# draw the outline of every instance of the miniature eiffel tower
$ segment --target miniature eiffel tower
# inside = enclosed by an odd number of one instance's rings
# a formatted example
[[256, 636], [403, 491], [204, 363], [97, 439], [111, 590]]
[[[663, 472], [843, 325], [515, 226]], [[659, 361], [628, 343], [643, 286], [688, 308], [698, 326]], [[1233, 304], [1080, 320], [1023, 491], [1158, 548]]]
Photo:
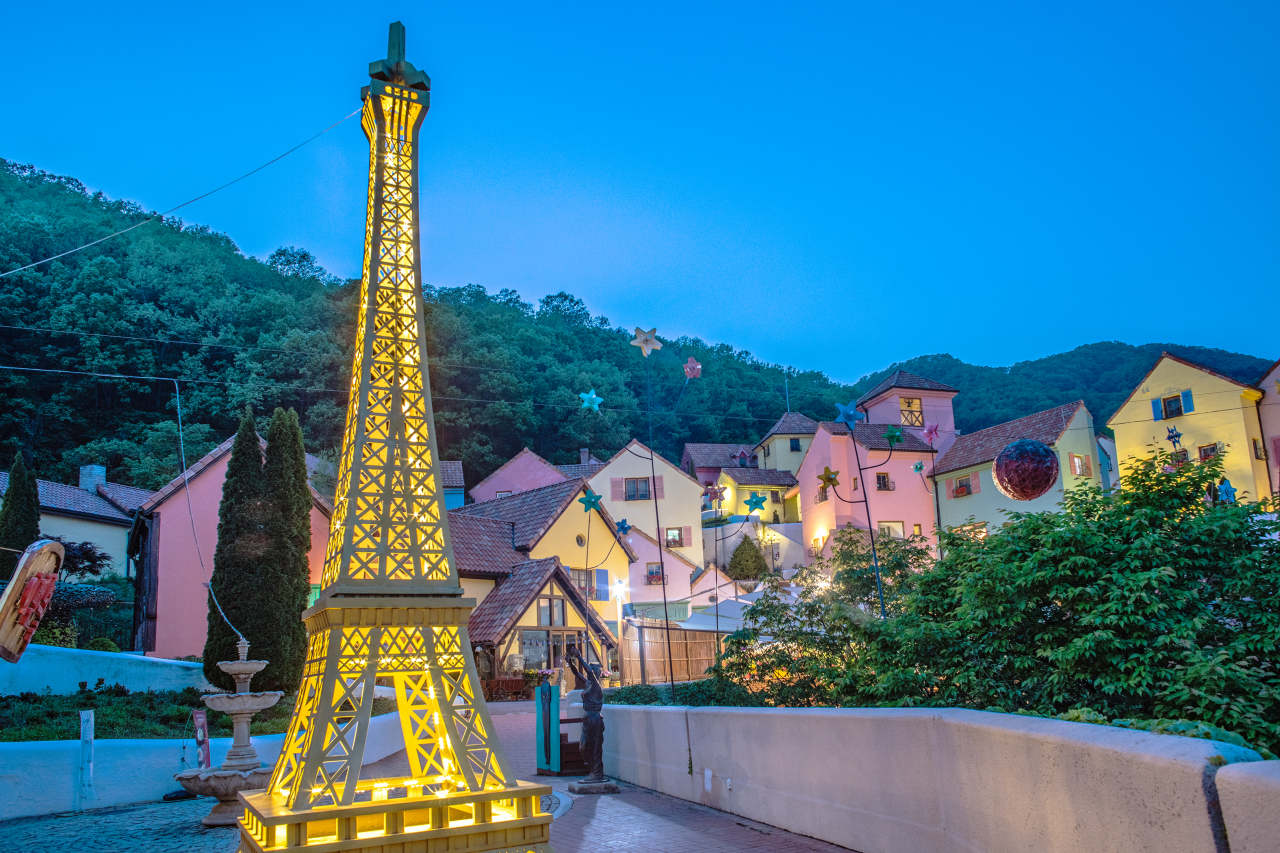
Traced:
[[[516, 780], [500, 748], [480, 689], [466, 629], [475, 600], [462, 599], [437, 472], [439, 464], [426, 365], [418, 229], [418, 134], [429, 105], [430, 79], [405, 60], [405, 29], [399, 22], [391, 25], [387, 59], [371, 63], [361, 125], [370, 143], [369, 191], [359, 326], [335, 503], [319, 601], [303, 614], [310, 642], [303, 678], [282, 753], [266, 791], [242, 794], [241, 852], [314, 848], [318, 851], [396, 850], [549, 853], [549, 816], [540, 812], [539, 801], [551, 789]], [[377, 678], [392, 678], [410, 766], [408, 777], [360, 779]]]

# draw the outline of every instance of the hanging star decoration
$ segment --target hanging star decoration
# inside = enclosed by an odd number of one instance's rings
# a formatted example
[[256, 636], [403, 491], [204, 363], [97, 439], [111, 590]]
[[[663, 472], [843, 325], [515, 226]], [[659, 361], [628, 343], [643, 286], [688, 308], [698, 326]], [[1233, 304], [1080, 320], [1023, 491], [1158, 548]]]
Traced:
[[588, 489], [585, 495], [577, 500], [584, 505], [584, 512], [589, 512], [593, 509], [600, 511], [601, 509], [600, 503], [601, 499], [601, 495], [597, 495]]
[[897, 443], [901, 443], [903, 437], [903, 433], [900, 427], [896, 426], [889, 426], [883, 436], [892, 450]]
[[708, 485], [703, 494], [712, 501], [720, 501], [724, 499], [725, 488], [715, 485]]
[[700, 377], [702, 366], [692, 355], [683, 366], [685, 374], [688, 379], [696, 378]]
[[922, 461], [916, 461], [913, 466], [912, 469], [914, 473], [920, 474], [923, 472], [924, 466]]
[[1224, 478], [1218, 486], [1218, 499], [1223, 502], [1230, 503], [1234, 503], [1237, 490], [1231, 485], [1229, 480]]
[[936, 423], [926, 422], [923, 436], [930, 444], [939, 437], [939, 424]]
[[647, 358], [653, 350], [657, 350], [662, 348], [661, 342], [656, 339], [656, 327], [646, 332], [638, 327], [635, 330], [635, 339], [631, 341], [631, 345], [642, 348], [643, 356]]
[[832, 471], [828, 466], [824, 466], [824, 472], [817, 477], [823, 487], [833, 488], [839, 485], [838, 477], [839, 471]]
[[633, 527], [624, 519], [622, 519], [616, 523], [617, 532], [621, 535], [627, 535]]
[[852, 430], [858, 421], [862, 419], [864, 415], [856, 411], [856, 401], [851, 401], [847, 406], [838, 404], [837, 403], [838, 415], [835, 419], [837, 423], [844, 423]]
[[1180, 441], [1182, 434], [1173, 426], [1167, 427], [1167, 435], [1166, 440], [1172, 443], [1172, 449], [1178, 449], [1180, 446]]
[[596, 395], [593, 387], [589, 392], [581, 393], [578, 395], [582, 400], [582, 408], [586, 409], [588, 408], [598, 412], [600, 403], [603, 403], [603, 398]]
[[758, 511], [762, 511], [766, 500], [765, 496], [752, 492], [750, 497], [745, 502], [749, 512]]

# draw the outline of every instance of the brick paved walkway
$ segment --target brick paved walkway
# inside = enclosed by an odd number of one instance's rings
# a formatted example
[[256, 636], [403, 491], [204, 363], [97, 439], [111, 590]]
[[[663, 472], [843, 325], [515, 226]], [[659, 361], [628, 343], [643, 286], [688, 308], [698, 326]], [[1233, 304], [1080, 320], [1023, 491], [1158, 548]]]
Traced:
[[[569, 780], [535, 776], [534, 713], [507, 713], [493, 716], [495, 729], [518, 778], [552, 784], [560, 801], [572, 801], [569, 810], [553, 821], [551, 837], [555, 853], [600, 853], [605, 850], [632, 853], [737, 853], [754, 850], [787, 853], [849, 853], [845, 849], [644, 789], [620, 783], [620, 795], [573, 797], [566, 790]], [[60, 849], [73, 853], [231, 853], [237, 846], [237, 830], [203, 828], [198, 821], [213, 804], [209, 799], [173, 803], [126, 806], [71, 815], [0, 822], [0, 838], [5, 838], [5, 850], [23, 853]], [[363, 768], [365, 776], [400, 773], [408, 768], [403, 752]]]

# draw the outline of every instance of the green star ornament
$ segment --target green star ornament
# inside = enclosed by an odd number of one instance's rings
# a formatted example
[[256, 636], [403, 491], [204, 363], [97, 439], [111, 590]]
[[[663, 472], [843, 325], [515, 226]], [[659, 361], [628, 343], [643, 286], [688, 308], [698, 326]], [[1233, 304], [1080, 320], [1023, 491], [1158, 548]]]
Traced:
[[903, 438], [903, 433], [900, 427], [896, 426], [889, 426], [883, 436], [892, 450], [897, 443], [901, 443]]
[[758, 511], [762, 511], [766, 501], [766, 497], [755, 492], [752, 492], [750, 497], [745, 502], [749, 512]]
[[600, 511], [601, 509], [600, 503], [602, 496], [594, 493], [588, 489], [585, 495], [577, 500], [584, 505], [584, 512], [589, 512], [593, 509]]

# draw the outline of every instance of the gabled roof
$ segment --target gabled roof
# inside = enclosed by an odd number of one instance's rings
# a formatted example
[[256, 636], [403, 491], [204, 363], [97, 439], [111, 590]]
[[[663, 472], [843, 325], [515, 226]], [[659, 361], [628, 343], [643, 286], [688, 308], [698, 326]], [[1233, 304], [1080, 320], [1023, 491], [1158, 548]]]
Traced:
[[563, 476], [565, 476], [557, 467], [529, 449], [525, 447], [519, 452], [504, 463], [489, 475], [474, 486], [471, 490], [473, 494], [477, 490], [491, 479], [497, 476], [509, 466], [513, 464], [523, 456], [527, 456], [541, 463], [551, 470]]
[[720, 444], [688, 443], [684, 446], [684, 453], [692, 461], [695, 468], [721, 468], [738, 465], [733, 456], [742, 450], [750, 456], [753, 452], [753, 447], [743, 444]]
[[505, 578], [511, 573], [512, 567], [527, 560], [528, 556], [517, 551], [512, 547], [512, 528], [510, 524], [498, 520], [462, 514], [452, 510], [447, 513], [456, 566], [460, 576], [498, 579]]
[[1261, 386], [1264, 380], [1274, 371], [1280, 366], [1280, 358], [1278, 360], [1272, 363], [1259, 377], [1255, 385], [1265, 392], [1265, 389], [1261, 389]]
[[[1155, 370], [1164, 359], [1169, 359], [1205, 373], [1242, 388], [1257, 391], [1261, 390], [1257, 386], [1239, 381], [1216, 371], [1206, 366], [1175, 355], [1165, 351], [1161, 355], [1120, 405], [1108, 420], [1109, 425], [1120, 413], [1121, 409], [1128, 405], [1140, 391]], [[1260, 380], [1266, 376], [1265, 372]]]
[[[636, 439], [632, 439], [600, 467], [606, 467], [626, 454], [640, 456], [647, 461], [652, 454], [655, 462], [660, 462], [664, 464], [672, 471], [683, 477], [701, 489], [703, 485], [677, 464], [672, 462], [660, 453], [654, 454], [650, 448]], [[638, 448], [642, 453], [636, 454], [634, 448]]]
[[463, 469], [463, 463], [459, 461], [441, 460], [437, 463], [441, 482], [441, 489], [461, 489], [465, 487]]
[[609, 647], [617, 647], [617, 641], [604, 622], [574, 583], [556, 556], [518, 563], [513, 567], [510, 577], [490, 592], [472, 612], [468, 627], [469, 640], [474, 643], [496, 643], [505, 636], [534, 601], [537, 595], [549, 580], [556, 580], [573, 607], [594, 631], [603, 637]]
[[856, 406], [860, 408], [865, 403], [893, 388], [939, 391], [944, 392], [957, 392], [955, 388], [933, 380], [923, 378], [902, 370], [897, 370], [879, 383], [856, 401]]
[[555, 466], [558, 471], [566, 477], [571, 479], [576, 478], [581, 478], [588, 479], [593, 476], [607, 464], [599, 461], [591, 461], [584, 464], [579, 463]]
[[[884, 434], [890, 425], [859, 423], [854, 438], [860, 445], [869, 450], [882, 450], [887, 451], [892, 449]], [[904, 452], [923, 453], [934, 453], [933, 448], [909, 431], [904, 430], [896, 449]], [[846, 424], [827, 421], [822, 421], [819, 427], [833, 435], [849, 435], [850, 431]]]
[[[127, 525], [131, 523], [130, 516], [99, 494], [74, 486], [37, 479], [37, 486], [39, 506], [42, 511], [88, 517], [106, 522]], [[9, 477], [8, 472], [0, 472], [0, 496], [7, 492]]]
[[664, 546], [659, 546], [657, 540], [643, 531], [638, 527], [633, 527], [627, 535], [638, 535], [640, 536], [656, 547], [660, 547], [665, 558], [670, 558], [682, 563], [695, 573], [700, 567], [677, 552]]
[[[578, 495], [590, 486], [584, 479], [578, 478], [460, 507], [451, 511], [451, 515], [457, 514], [494, 519], [515, 527], [515, 549], [526, 552], [534, 548], [559, 517], [574, 504]], [[616, 525], [607, 511], [602, 508], [599, 513], [616, 538]], [[620, 543], [633, 563], [637, 558], [635, 553], [625, 541], [619, 538]]]
[[798, 483], [791, 471], [754, 468], [726, 468], [722, 470], [722, 474], [741, 486], [759, 486], [781, 488], [787, 488]]
[[1058, 442], [1078, 411], [1084, 408], [1084, 401], [1078, 401], [957, 437], [954, 443], [938, 461], [933, 472], [934, 476], [993, 461], [1010, 442], [1026, 439], [1038, 441], [1047, 445], [1053, 445]]
[[[187, 469], [185, 480], [193, 480], [224, 455], [230, 452], [235, 440], [234, 434]], [[184, 482], [183, 473], [177, 476], [137, 508], [143, 513], [150, 513], [182, 487]], [[333, 507], [309, 482], [308, 487], [312, 497], [313, 504], [328, 517], [332, 517]], [[307, 471], [309, 477], [323, 461], [310, 454], [306, 454]], [[259, 446], [265, 455], [266, 440], [259, 435]]]
[[797, 412], [786, 412], [779, 419], [756, 445], [756, 447], [762, 446], [769, 438], [775, 435], [811, 435], [816, 433], [818, 426], [818, 422]]
[[149, 490], [109, 482], [97, 484], [97, 492], [119, 509], [129, 515], [148, 500], [154, 494]]

